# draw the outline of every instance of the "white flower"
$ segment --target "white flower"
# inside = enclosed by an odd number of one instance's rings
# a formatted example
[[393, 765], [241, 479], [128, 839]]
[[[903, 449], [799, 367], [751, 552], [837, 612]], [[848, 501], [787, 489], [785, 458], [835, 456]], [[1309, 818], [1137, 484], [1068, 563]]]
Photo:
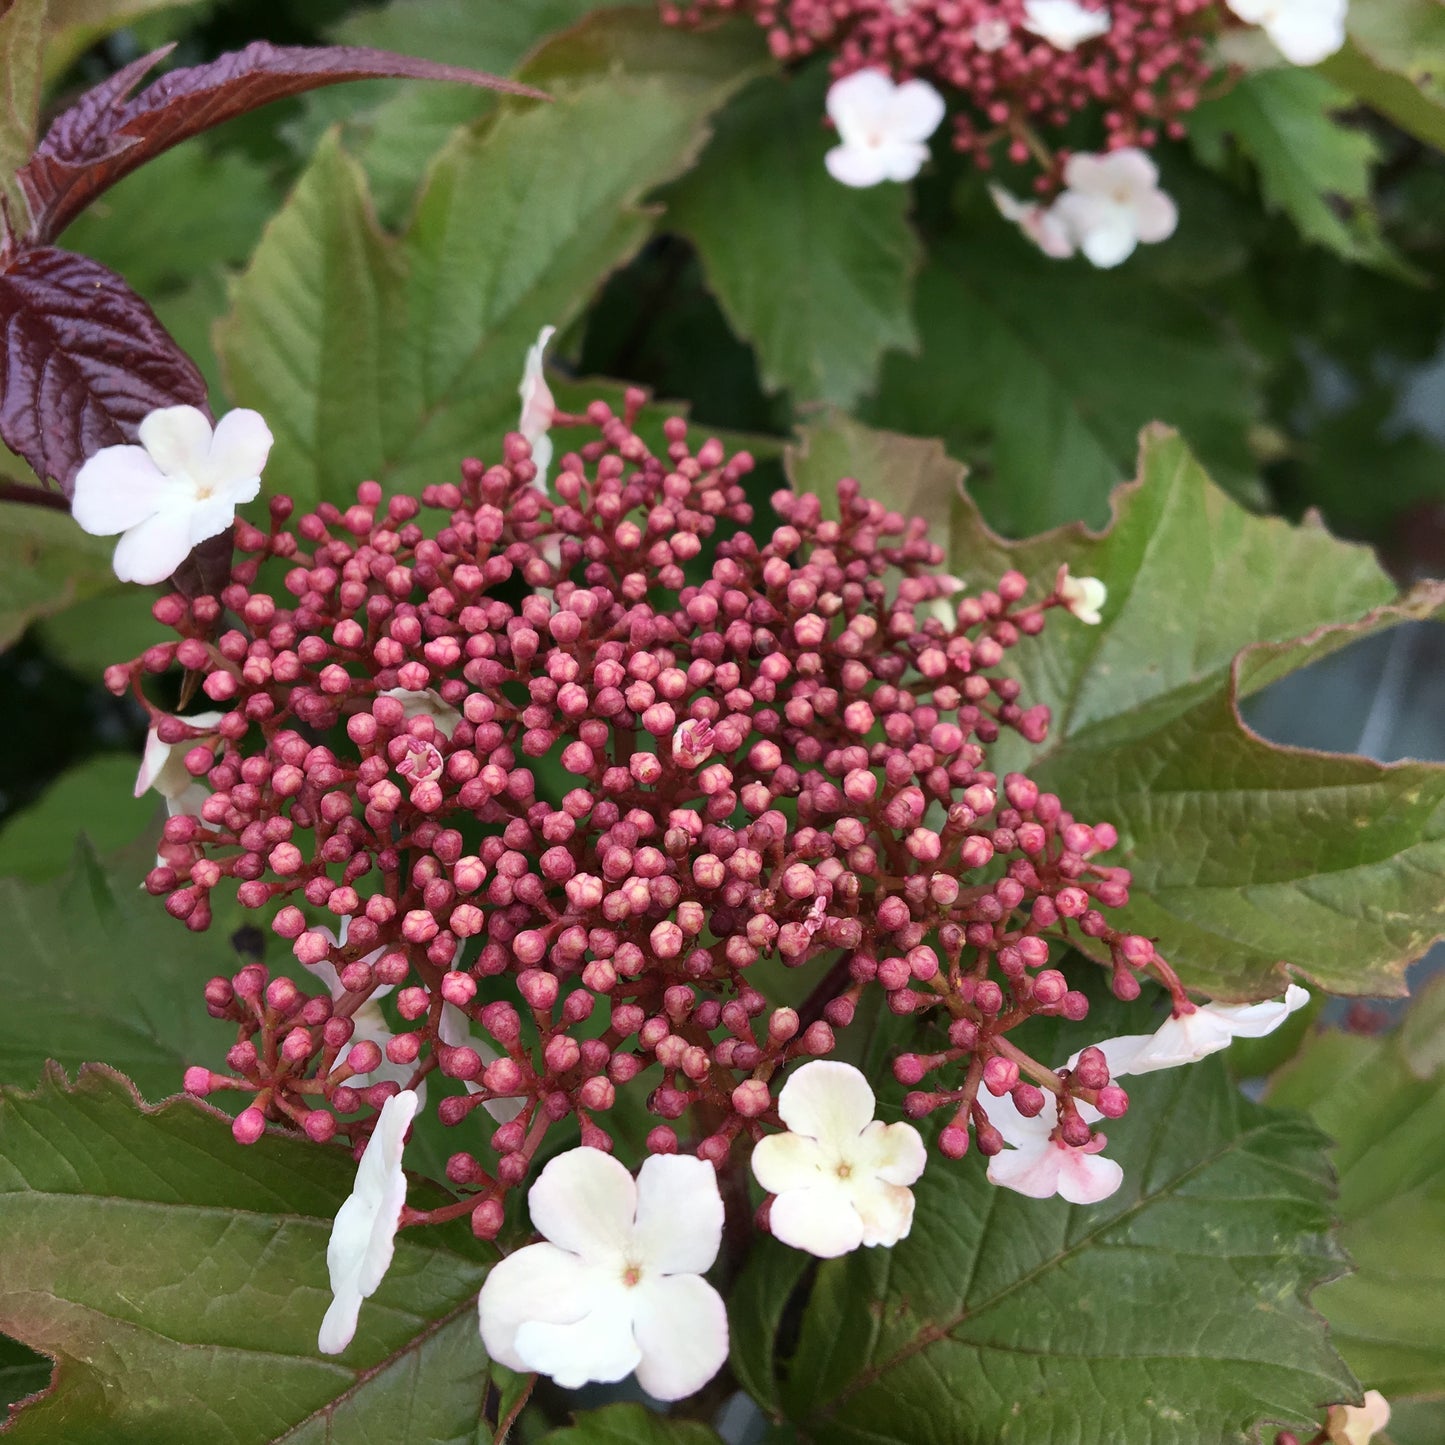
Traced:
[[842, 1062], [818, 1060], [804, 1065], [789, 1077], [778, 1097], [778, 1111], [788, 1131], [762, 1138], [752, 1152], [752, 1171], [763, 1188], [776, 1196], [770, 1210], [770, 1230], [780, 1241], [823, 1258], [837, 1257], [860, 1246], [894, 1245], [910, 1232], [915, 1202], [909, 1186], [922, 1174], [927, 1153], [917, 1129], [904, 1122], [886, 1124], [874, 1119], [875, 1096], [862, 1072]]
[[715, 730], [708, 719], [690, 719], [678, 725], [674, 732], [671, 745], [673, 761], [681, 768], [697, 768], [715, 751]]
[[184, 756], [194, 747], [206, 745], [215, 739], [214, 729], [224, 715], [220, 712], [202, 712], [179, 720], [199, 732], [197, 737], [175, 744], [162, 743], [155, 725], [148, 730], [142, 761], [133, 794], [139, 799], [151, 787], [165, 798], [169, 816], [199, 816], [201, 806], [210, 795], [209, 789], [189, 773], [184, 766]]
[[140, 423], [139, 444], [105, 447], [85, 462], [75, 478], [72, 512], [77, 523], [91, 535], [122, 534], [114, 554], [113, 567], [120, 580], [146, 584], [162, 582], [182, 564], [196, 544], [221, 533], [233, 522], [237, 505], [255, 499], [273, 438], [262, 417], [252, 410], [236, 409], [224, 416], [214, 429], [201, 411], [187, 405], [154, 410]]
[[1309, 1001], [1310, 995], [1306, 989], [1291, 984], [1282, 999], [1247, 1005], [1200, 1005], [1191, 1013], [1170, 1017], [1154, 1034], [1118, 1036], [1097, 1045], [1103, 1051], [1112, 1076], [1142, 1074], [1195, 1062], [1228, 1047], [1235, 1037], [1261, 1037], [1275, 1031], [1289, 1015]]
[[1091, 10], [1073, 0], [1025, 0], [1024, 28], [1041, 37], [1058, 50], [1071, 51], [1081, 44], [1108, 32], [1111, 26], [1111, 15], [1107, 8]]
[[635, 1371], [639, 1385], [656, 1398], [673, 1401], [693, 1393], [714, 1376], [728, 1357], [728, 1326], [723, 1300], [701, 1275], [714, 1262], [720, 1245], [724, 1211], [712, 1166], [694, 1157], [655, 1155], [645, 1161], [635, 1182], [621, 1162], [598, 1150], [582, 1146], [552, 1159], [532, 1186], [528, 1198], [533, 1224], [547, 1241], [522, 1248], [493, 1266], [478, 1299], [480, 1334], [490, 1357], [513, 1370], [547, 1374], [564, 1388], [575, 1389], [590, 1381], [615, 1382]]
[[1362, 1406], [1335, 1405], [1330, 1408], [1326, 1428], [1328, 1440], [1334, 1445], [1369, 1445], [1379, 1431], [1383, 1430], [1390, 1420], [1391, 1408], [1384, 1396], [1377, 1390], [1366, 1391]]
[[1067, 610], [1083, 623], [1097, 626], [1101, 620], [1101, 610], [1107, 599], [1107, 588], [1099, 579], [1091, 577], [1076, 577], [1067, 574], [1059, 584], [1058, 592]]
[[996, 52], [1008, 43], [1011, 35], [1011, 29], [1007, 22], [1000, 17], [991, 17], [979, 21], [973, 27], [972, 38], [978, 49], [986, 53]]
[[547, 474], [553, 456], [553, 446], [549, 433], [556, 412], [555, 401], [544, 376], [544, 355], [546, 347], [557, 329], [550, 325], [542, 328], [537, 341], [528, 351], [519, 393], [522, 402], [518, 430], [531, 446], [533, 462], [537, 470], [536, 485], [545, 487]]
[[1067, 229], [1077, 247], [1098, 268], [1113, 268], [1130, 256], [1138, 243], [1158, 243], [1172, 235], [1177, 224], [1177, 209], [1172, 199], [1159, 188], [1157, 167], [1143, 151], [1128, 146], [1102, 155], [1076, 153], [1067, 161], [1064, 171], [1065, 190], [1054, 202], [1051, 213]]
[[988, 191], [1001, 215], [1015, 224], [1046, 255], [1055, 259], [1066, 259], [1075, 255], [1075, 245], [1069, 229], [1056, 215], [1052, 207], [1045, 207], [1038, 203], [1020, 201], [998, 184], [991, 184]]
[[432, 688], [419, 691], [397, 688], [382, 690], [377, 696], [395, 698], [402, 703], [405, 721], [421, 715], [432, 717], [438, 732], [449, 739], [462, 718], [460, 713], [449, 705]]
[[1296, 65], [1313, 66], [1339, 50], [1346, 39], [1345, 21], [1349, 0], [1225, 0], [1229, 7], [1241, 20], [1262, 26], [1269, 38], [1286, 59]]
[[941, 95], [927, 82], [914, 79], [897, 86], [883, 70], [866, 68], [832, 83], [825, 104], [842, 143], [828, 152], [824, 161], [832, 178], [851, 187], [870, 187], [886, 180], [902, 182], [914, 178], [929, 154], [926, 142], [944, 118], [945, 106]]
[[336, 1215], [327, 1250], [327, 1261], [333, 1298], [318, 1333], [318, 1349], [325, 1354], [338, 1354], [346, 1348], [355, 1333], [360, 1304], [377, 1290], [393, 1256], [395, 1235], [405, 1199], [407, 1184], [401, 1166], [406, 1132], [420, 1104], [416, 1092], [404, 1091], [386, 1099], [360, 1161], [353, 1190]]
[[[1108, 1141], [1100, 1134], [1082, 1147], [1069, 1146], [1052, 1135], [1059, 1117], [1054, 1095], [1046, 1091], [1044, 1107], [1038, 1116], [1027, 1118], [1018, 1111], [1011, 1094], [986, 1099], [987, 1117], [1011, 1147], [990, 1158], [987, 1175], [990, 1182], [1040, 1200], [1056, 1194], [1072, 1204], [1093, 1204], [1113, 1195], [1123, 1181], [1122, 1167], [1098, 1154]], [[1092, 1124], [1103, 1116], [1080, 1100], [1076, 1105], [1080, 1117]]]

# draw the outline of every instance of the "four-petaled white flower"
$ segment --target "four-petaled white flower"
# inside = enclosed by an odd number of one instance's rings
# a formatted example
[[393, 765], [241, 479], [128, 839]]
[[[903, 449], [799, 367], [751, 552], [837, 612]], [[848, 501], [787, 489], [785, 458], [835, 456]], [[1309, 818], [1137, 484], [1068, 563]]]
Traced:
[[187, 405], [152, 410], [138, 428], [139, 444], [104, 447], [84, 463], [76, 475], [71, 513], [83, 530], [94, 535], [121, 534], [112, 563], [119, 579], [145, 584], [164, 582], [184, 561], [195, 545], [224, 531], [234, 520], [236, 507], [257, 497], [273, 437], [259, 413], [244, 409], [232, 410], [213, 428], [203, 412]]
[[1153, 161], [1140, 149], [1127, 147], [1102, 155], [1076, 153], [1067, 160], [1063, 174], [1066, 187], [1050, 208], [1054, 217], [1065, 226], [1076, 245], [1095, 267], [1111, 268], [1123, 262], [1141, 242], [1151, 244], [1166, 240], [1176, 229], [1178, 214], [1173, 200], [1158, 187], [1158, 171]]
[[544, 375], [544, 352], [557, 328], [551, 325], [542, 327], [537, 342], [528, 350], [519, 394], [522, 402], [518, 430], [531, 446], [533, 462], [536, 468], [536, 485], [545, 489], [548, 470], [553, 456], [553, 446], [549, 433], [556, 411], [555, 401]]
[[1376, 1434], [1384, 1429], [1391, 1417], [1391, 1407], [1383, 1395], [1377, 1390], [1366, 1391], [1362, 1406], [1335, 1405], [1330, 1408], [1326, 1428], [1327, 1437], [1332, 1445], [1370, 1445]]
[[653, 1155], [644, 1162], [635, 1182], [623, 1164], [599, 1150], [582, 1146], [549, 1161], [528, 1193], [532, 1222], [547, 1242], [525, 1246], [493, 1266], [478, 1299], [480, 1332], [489, 1356], [513, 1370], [547, 1374], [563, 1387], [575, 1389], [590, 1381], [615, 1382], [635, 1371], [639, 1385], [656, 1398], [673, 1401], [693, 1393], [715, 1375], [728, 1357], [728, 1325], [723, 1299], [701, 1276], [717, 1257], [725, 1213], [712, 1166], [694, 1157]]
[[337, 1213], [326, 1252], [333, 1300], [321, 1324], [317, 1346], [322, 1353], [337, 1354], [344, 1350], [354, 1336], [361, 1302], [375, 1293], [393, 1258], [395, 1235], [408, 1188], [401, 1164], [406, 1134], [420, 1102], [415, 1092], [403, 1091], [386, 1100], [358, 1166], [353, 1191]]
[[865, 1077], [855, 1066], [820, 1059], [801, 1066], [787, 1081], [778, 1096], [778, 1111], [788, 1132], [766, 1136], [753, 1148], [752, 1171], [763, 1188], [775, 1195], [770, 1212], [770, 1230], [780, 1241], [823, 1258], [836, 1257], [862, 1246], [893, 1245], [910, 1233], [915, 1200], [908, 1186], [917, 1180], [926, 1164], [926, 1151], [918, 1131], [905, 1122], [886, 1124], [874, 1118], [875, 1096]]
[[1058, 592], [1067, 610], [1080, 621], [1090, 625], [1098, 625], [1101, 620], [1101, 610], [1107, 599], [1107, 589], [1104, 583], [1096, 578], [1065, 575], [1058, 588]]
[[174, 745], [162, 742], [154, 725], [148, 730], [142, 761], [133, 794], [138, 798], [152, 788], [166, 799], [168, 815], [199, 816], [201, 806], [210, 795], [210, 790], [187, 771], [184, 765], [184, 757], [192, 748], [205, 745], [215, 739], [214, 729], [224, 715], [220, 712], [203, 712], [179, 719], [202, 734]]
[[[1055, 1095], [1046, 1091], [1044, 1107], [1033, 1119], [1020, 1114], [1010, 1094], [986, 1099], [987, 1117], [1011, 1147], [990, 1158], [986, 1175], [990, 1182], [1040, 1200], [1056, 1194], [1072, 1204], [1093, 1204], [1113, 1195], [1123, 1181], [1123, 1170], [1115, 1161], [1103, 1158], [1099, 1152], [1107, 1145], [1105, 1137], [1097, 1134], [1084, 1146], [1070, 1146], [1053, 1135], [1059, 1118]], [[1103, 1116], [1081, 1100], [1076, 1105], [1080, 1117], [1092, 1124]]]
[[461, 720], [461, 714], [445, 702], [432, 688], [419, 691], [400, 688], [382, 690], [378, 695], [398, 699], [402, 703], [405, 720], [420, 716], [427, 716], [432, 718], [438, 731], [449, 739]]
[[1041, 37], [1057, 50], [1072, 51], [1080, 44], [1109, 32], [1112, 16], [1107, 8], [1089, 9], [1075, 0], [1025, 0], [1024, 28]]
[[1068, 228], [1051, 207], [1046, 207], [1039, 203], [1021, 201], [998, 184], [991, 184], [988, 189], [996, 207], [1004, 218], [1012, 222], [1046, 255], [1055, 259], [1067, 259], [1075, 254], [1074, 240]]
[[1339, 50], [1346, 39], [1345, 21], [1349, 0], [1226, 0], [1228, 7], [1243, 21], [1261, 26], [1277, 49], [1293, 64], [1312, 67]]
[[1282, 998], [1249, 1005], [1199, 1005], [1190, 1013], [1170, 1017], [1154, 1034], [1117, 1036], [1100, 1044], [1112, 1076], [1142, 1074], [1195, 1062], [1228, 1047], [1235, 1037], [1258, 1038], [1275, 1031], [1289, 1015], [1306, 1004], [1311, 996], [1304, 988], [1291, 984]]
[[944, 118], [945, 106], [941, 94], [925, 81], [914, 79], [898, 85], [882, 70], [865, 68], [831, 84], [825, 105], [842, 143], [827, 152], [824, 162], [833, 178], [850, 187], [869, 187], [888, 180], [902, 182], [914, 178], [929, 155], [927, 141]]

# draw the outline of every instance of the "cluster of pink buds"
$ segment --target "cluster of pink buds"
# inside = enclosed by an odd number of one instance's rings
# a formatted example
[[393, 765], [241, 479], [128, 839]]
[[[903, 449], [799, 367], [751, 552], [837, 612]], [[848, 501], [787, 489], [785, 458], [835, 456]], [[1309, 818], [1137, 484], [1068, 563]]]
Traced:
[[[500, 464], [463, 463], [460, 481], [389, 499], [367, 481], [352, 505], [293, 517], [289, 499], [272, 500], [270, 532], [237, 523], [237, 563], [219, 596], [161, 598], [154, 615], [180, 636], [106, 672], [110, 688], [139, 696], [204, 797], [196, 812], [172, 815], [146, 888], [192, 930], [210, 923], [212, 890], [233, 886], [243, 906], [262, 911], [324, 993], [253, 964], [206, 987], [209, 1012], [238, 1025], [227, 1074], [190, 1070], [191, 1091], [239, 1090], [250, 1097], [235, 1134], [250, 1143], [273, 1121], [360, 1147], [387, 1097], [433, 1083], [441, 1122], [466, 1134], [447, 1171], [465, 1198], [430, 1219], [470, 1212], [478, 1233], [492, 1234], [548, 1130], [574, 1117], [584, 1143], [609, 1149], [608, 1114], [626, 1089], [655, 1116], [649, 1150], [678, 1151], [678, 1129], [712, 1163], [778, 1125], [776, 1094], [794, 1062], [829, 1055], [871, 989], [929, 1045], [894, 1061], [912, 1116], [944, 1111], [943, 1153], [1002, 1148], [988, 1110], [1005, 1096], [1030, 1120], [1051, 1100], [1064, 1144], [1090, 1143], [1080, 1104], [1116, 1118], [1128, 1105], [1096, 1049], [1061, 1071], [1028, 1057], [1008, 1036], [1035, 1014], [1082, 1019], [1089, 1003], [1056, 963], [1078, 934], [1111, 959], [1114, 993], [1130, 1000], [1148, 971], [1191, 1007], [1149, 940], [1115, 930], [1105, 913], [1127, 902], [1129, 873], [1100, 860], [1117, 841], [1111, 825], [1083, 823], [1023, 775], [990, 772], [987, 748], [1008, 728], [1037, 744], [1049, 720], [1000, 669], [1010, 649], [1040, 633], [1050, 608], [1081, 608], [1066, 569], [1029, 601], [1030, 580], [1011, 570], [991, 590], [964, 596], [922, 521], [891, 512], [844, 479], [830, 509], [815, 494], [774, 494], [775, 525], [759, 529], [744, 488], [753, 460], [667, 421], [665, 454], [655, 456], [635, 430], [639, 393], [618, 416], [600, 401], [557, 425], [595, 429], [543, 490], [526, 440], [509, 435]], [[145, 701], [143, 682], [180, 664], [221, 715], [195, 731]], [[784, 979], [796, 1009], [769, 1000]]]
[[1062, 23], [1038, 0], [662, 0], [662, 18], [673, 24], [696, 24], [710, 15], [745, 13], [766, 29], [774, 56], [792, 62], [820, 51], [830, 53], [835, 78], [867, 68], [881, 69], [899, 80], [919, 78], [932, 82], [954, 103], [954, 145], [987, 170], [1002, 148], [1014, 164], [1042, 163], [1035, 188], [1049, 195], [1059, 187], [1069, 150], [1050, 148], [1044, 137], [1062, 131], [1080, 111], [1101, 117], [1104, 143], [1091, 149], [1149, 148], [1163, 136], [1177, 138], [1185, 132], [1181, 118], [1194, 108], [1215, 67], [1207, 52], [1208, 42], [1231, 17], [1220, 0], [1113, 0], [1070, 5]]

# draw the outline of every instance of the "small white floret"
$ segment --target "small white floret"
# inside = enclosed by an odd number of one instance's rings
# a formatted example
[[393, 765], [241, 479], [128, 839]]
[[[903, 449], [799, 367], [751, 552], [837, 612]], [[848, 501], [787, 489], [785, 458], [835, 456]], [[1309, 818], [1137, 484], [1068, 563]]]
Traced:
[[556, 411], [555, 401], [545, 378], [544, 367], [544, 351], [557, 330], [550, 325], [542, 328], [535, 344], [528, 350], [519, 391], [521, 406], [518, 430], [531, 446], [533, 462], [537, 470], [536, 484], [544, 489], [553, 454], [553, 446], [549, 433]]
[[244, 409], [232, 410], [213, 428], [203, 412], [188, 405], [152, 410], [138, 426], [139, 444], [105, 447], [84, 463], [75, 477], [72, 512], [78, 524], [91, 535], [121, 534], [114, 555], [113, 567], [120, 580], [148, 584], [163, 582], [179, 567], [198, 543], [221, 533], [234, 522], [237, 505], [253, 500], [260, 492], [261, 476], [274, 438], [259, 413]]
[[[1094, 1204], [1116, 1193], [1124, 1178], [1121, 1166], [1099, 1154], [1108, 1141], [1100, 1134], [1082, 1147], [1068, 1145], [1055, 1135], [1059, 1114], [1054, 1096], [1046, 1091], [1043, 1111], [1031, 1118], [1019, 1113], [1011, 1094], [986, 1099], [987, 1117], [1010, 1147], [989, 1159], [987, 1175], [990, 1182], [1039, 1200], [1057, 1195], [1072, 1204]], [[1079, 1100], [1076, 1106], [1080, 1117], [1092, 1125], [1102, 1117], [1098, 1111]]]
[[850, 187], [869, 187], [885, 181], [904, 182], [915, 177], [929, 155], [927, 141], [945, 116], [943, 97], [929, 83], [917, 79], [897, 84], [882, 70], [865, 68], [834, 82], [827, 94], [827, 112], [836, 127], [840, 144], [827, 152], [824, 162], [833, 178]]
[[1062, 51], [1072, 51], [1081, 44], [1107, 33], [1111, 27], [1111, 16], [1108, 8], [1090, 9], [1074, 0], [1025, 0], [1024, 28], [1046, 40], [1053, 47]]
[[1289, 62], [1301, 66], [1313, 66], [1340, 50], [1345, 41], [1348, 0], [1227, 0], [1228, 7], [1242, 20], [1262, 27], [1274, 45]]
[[1107, 600], [1107, 589], [1104, 583], [1097, 578], [1066, 575], [1059, 585], [1058, 592], [1067, 610], [1080, 621], [1090, 625], [1098, 625], [1101, 621], [1101, 611]]
[[1141, 149], [1126, 147], [1102, 155], [1074, 153], [1064, 167], [1065, 189], [1054, 202], [1050, 213], [1092, 264], [1105, 269], [1121, 264], [1139, 245], [1165, 241], [1176, 229], [1178, 214], [1174, 201], [1159, 188], [1157, 166]]

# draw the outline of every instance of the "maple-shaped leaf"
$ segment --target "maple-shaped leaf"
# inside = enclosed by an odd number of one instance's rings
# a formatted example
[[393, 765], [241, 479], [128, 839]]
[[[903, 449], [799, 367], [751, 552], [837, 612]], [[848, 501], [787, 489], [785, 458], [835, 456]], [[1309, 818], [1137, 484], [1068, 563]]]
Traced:
[[93, 260], [51, 246], [21, 251], [0, 274], [0, 322], [6, 339], [0, 351], [0, 433], [11, 450], [22, 456], [42, 479], [55, 478], [69, 494], [73, 476], [85, 458], [104, 447], [131, 441], [142, 418], [155, 408], [183, 404], [206, 408], [207, 390], [202, 374], [166, 331], [147, 304], [116, 274]]
[[258, 42], [204, 64], [167, 72], [133, 97], [131, 91], [172, 49], [168, 46], [137, 60], [82, 96], [78, 103], [58, 116], [17, 179], [32, 211], [27, 237], [33, 244], [51, 241], [98, 195], [145, 162], [187, 138], [276, 100], [346, 81], [389, 77], [451, 81], [545, 99], [534, 89], [482, 72], [362, 47], [287, 47]]

